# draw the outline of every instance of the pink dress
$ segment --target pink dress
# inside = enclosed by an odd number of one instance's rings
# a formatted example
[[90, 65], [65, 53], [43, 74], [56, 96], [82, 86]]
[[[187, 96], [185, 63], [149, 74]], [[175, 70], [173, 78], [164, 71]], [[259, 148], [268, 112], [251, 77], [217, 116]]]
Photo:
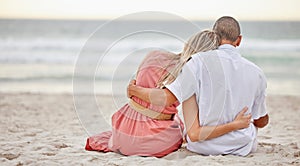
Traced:
[[[182, 134], [183, 124], [178, 116], [176, 107], [180, 104], [177, 102], [170, 106], [166, 107], [161, 107], [147, 103], [133, 96], [133, 100], [146, 108], [159, 112], [170, 114], [175, 114], [173, 120], [156, 120], [148, 117], [134, 110], [127, 104], [126, 104], [112, 116], [112, 131], [108, 131], [94, 136], [92, 136], [87, 139], [86, 150], [91, 150], [105, 152], [113, 151], [125, 155], [153, 156], [158, 157], [162, 157], [180, 148], [182, 141]], [[153, 88], [157, 87], [157, 83], [163, 74], [173, 68], [175, 64], [172, 61], [170, 57], [178, 56], [167, 52], [159, 51], [153, 51], [149, 53], [141, 64], [136, 78], [136, 84], [143, 87]]]

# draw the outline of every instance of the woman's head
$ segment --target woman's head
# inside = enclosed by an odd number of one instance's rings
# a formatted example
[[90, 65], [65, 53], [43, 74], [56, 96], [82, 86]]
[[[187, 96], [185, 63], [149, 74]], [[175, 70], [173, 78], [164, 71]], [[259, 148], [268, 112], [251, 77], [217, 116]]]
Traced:
[[204, 30], [196, 34], [189, 38], [189, 39], [185, 45], [182, 54], [181, 52], [182, 60], [184, 61], [188, 60], [191, 56], [192, 55], [199, 52], [203, 52], [215, 49], [219, 46], [220, 42], [220, 38], [218, 34], [214, 31], [210, 30]]
[[181, 56], [176, 56], [173, 60], [176, 65], [171, 71], [169, 71], [164, 75], [162, 77], [158, 82], [158, 87], [162, 87], [167, 84], [169, 84], [174, 81], [180, 72], [183, 66], [193, 54], [200, 52], [204, 52], [210, 50], [216, 49], [219, 45], [220, 41], [220, 38], [216, 32], [209, 30], [205, 30], [196, 34], [191, 37], [190, 38], [185, 45], [183, 51], [180, 55]]

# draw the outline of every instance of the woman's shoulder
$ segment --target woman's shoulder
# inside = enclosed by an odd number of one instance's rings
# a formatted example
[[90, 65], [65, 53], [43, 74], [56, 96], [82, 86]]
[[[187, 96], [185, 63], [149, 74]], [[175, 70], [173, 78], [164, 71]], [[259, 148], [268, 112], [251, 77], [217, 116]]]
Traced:
[[150, 64], [155, 64], [157, 65], [162, 64], [169, 63], [175, 59], [179, 57], [179, 55], [175, 54], [174, 53], [163, 50], [152, 50], [154, 51], [150, 51], [146, 56], [143, 61], [143, 65], [145, 63], [149, 65]]
[[155, 58], [162, 57], [170, 57], [177, 56], [177, 55], [171, 52], [169, 52], [165, 50], [152, 50], [154, 51], [150, 51], [147, 55], [146, 58], [153, 58], [157, 57]]

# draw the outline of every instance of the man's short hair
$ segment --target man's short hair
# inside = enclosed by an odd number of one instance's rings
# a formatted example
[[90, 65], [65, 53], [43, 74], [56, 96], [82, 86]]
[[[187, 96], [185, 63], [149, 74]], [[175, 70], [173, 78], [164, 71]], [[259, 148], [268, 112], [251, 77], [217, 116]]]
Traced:
[[213, 27], [213, 31], [214, 30], [220, 35], [221, 39], [223, 39], [228, 40], [233, 42], [237, 39], [241, 32], [240, 31], [240, 27], [238, 21], [232, 17], [228, 16], [224, 16], [220, 18], [215, 22], [215, 23]]

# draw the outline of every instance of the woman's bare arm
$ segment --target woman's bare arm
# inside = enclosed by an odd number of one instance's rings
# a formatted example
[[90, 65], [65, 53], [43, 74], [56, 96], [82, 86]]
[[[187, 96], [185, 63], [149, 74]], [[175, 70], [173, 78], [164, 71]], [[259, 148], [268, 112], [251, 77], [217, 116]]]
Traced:
[[177, 101], [176, 97], [166, 88], [164, 89], [150, 88], [146, 88], [138, 86], [135, 84], [135, 80], [132, 80], [128, 86], [127, 89], [127, 95], [130, 99], [133, 96], [135, 96], [149, 103], [151, 103], [155, 105], [164, 106], [169, 106]]
[[198, 115], [199, 113], [195, 95], [191, 96], [188, 100], [184, 101], [182, 106], [183, 110], [183, 114], [186, 127], [187, 133], [191, 141], [194, 142], [207, 140], [221, 136], [230, 132], [236, 130], [248, 127], [251, 121], [251, 115], [244, 115], [244, 114], [248, 109], [247, 107], [243, 108], [243, 109], [237, 116], [234, 121], [226, 124], [215, 126], [200, 126], [199, 121], [199, 117]]

